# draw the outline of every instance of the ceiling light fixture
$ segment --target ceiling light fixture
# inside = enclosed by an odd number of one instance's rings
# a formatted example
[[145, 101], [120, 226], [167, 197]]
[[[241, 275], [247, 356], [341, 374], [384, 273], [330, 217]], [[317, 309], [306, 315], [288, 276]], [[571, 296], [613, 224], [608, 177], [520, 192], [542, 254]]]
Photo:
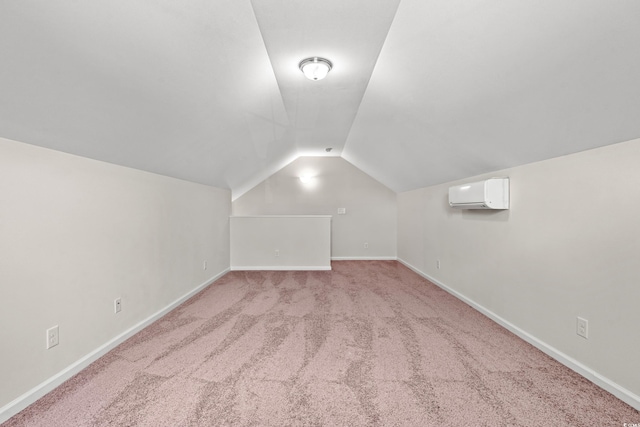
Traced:
[[316, 81], [325, 78], [328, 73], [332, 68], [332, 63], [328, 60], [323, 58], [317, 57], [313, 57], [302, 60], [299, 64], [299, 68], [308, 79]]
[[311, 175], [304, 174], [299, 177], [300, 181], [304, 184], [310, 184], [314, 181], [314, 177]]

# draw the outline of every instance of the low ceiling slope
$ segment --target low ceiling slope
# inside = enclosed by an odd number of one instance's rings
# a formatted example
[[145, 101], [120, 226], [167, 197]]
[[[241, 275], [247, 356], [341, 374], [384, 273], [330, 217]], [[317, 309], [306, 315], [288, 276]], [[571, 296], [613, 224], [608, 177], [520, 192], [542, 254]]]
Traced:
[[[283, 0], [152, 0], [35, 1], [31, 0], [0, 1], [0, 136], [7, 138], [182, 179], [232, 189], [234, 199], [300, 155], [328, 155], [324, 148], [332, 147], [331, 155], [340, 155], [395, 191], [404, 191], [640, 137], [640, 2], [636, 0], [474, 0], [325, 0], [318, 2]], [[335, 64], [325, 81], [308, 82], [296, 67], [307, 56], [325, 56]]]
[[471, 1], [467, 0], [402, 0], [343, 152], [343, 157], [396, 191], [404, 191], [502, 169], [640, 137], [640, 1], [562, 0]]
[[258, 171], [274, 167], [296, 151], [292, 139], [286, 137], [289, 122], [250, 2], [234, 0], [196, 0], [185, 2], [170, 0], [108, 0], [74, 1], [7, 0], [0, 3], [0, 136], [130, 167], [225, 188], [237, 188], [252, 179]]

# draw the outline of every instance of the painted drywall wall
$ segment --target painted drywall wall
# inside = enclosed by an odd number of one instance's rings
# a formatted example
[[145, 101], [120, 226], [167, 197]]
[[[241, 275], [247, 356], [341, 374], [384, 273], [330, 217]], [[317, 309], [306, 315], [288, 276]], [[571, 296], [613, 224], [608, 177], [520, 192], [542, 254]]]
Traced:
[[231, 270], [331, 270], [331, 216], [301, 215], [289, 216], [235, 216], [230, 218], [230, 236]]
[[[395, 259], [397, 239], [396, 231], [397, 215], [396, 193], [381, 184], [342, 158], [336, 157], [300, 157], [231, 203], [233, 215], [241, 216], [254, 215], [332, 215], [332, 234], [331, 239], [333, 259]], [[310, 182], [305, 184], [298, 178], [303, 174], [311, 177]], [[337, 208], [346, 208], [345, 215], [339, 215]]]
[[[229, 191], [182, 181], [7, 140], [0, 138], [0, 299], [2, 306], [0, 313], [0, 409], [135, 325], [229, 268], [229, 224], [231, 196]], [[45, 350], [45, 330], [59, 324], [60, 344]], [[114, 314], [114, 299], [120, 297], [122, 302], [122, 312]]]
[[[398, 194], [398, 258], [423, 273], [582, 365], [624, 391], [640, 396], [640, 372], [638, 368], [640, 311], [640, 222], [637, 217], [640, 210], [640, 139], [626, 142], [454, 182]], [[453, 209], [448, 206], [447, 187], [494, 176], [510, 176], [511, 209], [503, 211], [474, 211]], [[576, 335], [576, 320], [578, 316], [588, 319], [588, 340]]]

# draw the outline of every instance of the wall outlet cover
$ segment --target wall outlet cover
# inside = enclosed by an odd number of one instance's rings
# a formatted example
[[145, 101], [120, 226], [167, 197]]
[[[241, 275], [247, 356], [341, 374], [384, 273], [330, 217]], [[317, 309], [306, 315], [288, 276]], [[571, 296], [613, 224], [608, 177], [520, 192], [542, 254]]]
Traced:
[[588, 339], [588, 320], [585, 319], [580, 317], [577, 317], [576, 331], [577, 335], [584, 337], [582, 338]]
[[49, 349], [58, 345], [59, 343], [59, 326], [57, 325], [47, 329], [46, 334], [47, 341], [46, 342], [46, 349]]

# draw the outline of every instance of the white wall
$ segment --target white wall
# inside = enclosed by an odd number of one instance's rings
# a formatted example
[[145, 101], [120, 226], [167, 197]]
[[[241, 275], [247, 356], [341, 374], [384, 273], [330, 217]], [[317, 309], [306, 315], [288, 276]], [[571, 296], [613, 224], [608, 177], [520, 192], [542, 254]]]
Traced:
[[[0, 139], [0, 324], [0, 408], [35, 388], [87, 355], [200, 286], [206, 284], [229, 268], [229, 238], [230, 192], [70, 155], [4, 139]], [[49, 350], [45, 350], [45, 329], [59, 324], [60, 344]], [[113, 301], [119, 296], [122, 300], [122, 312], [114, 314]]]
[[[238, 216], [257, 215], [332, 215], [332, 258], [373, 259], [380, 258], [395, 259], [397, 238], [397, 208], [396, 193], [381, 184], [342, 158], [336, 157], [301, 157], [279, 171], [231, 203], [233, 214]], [[314, 176], [313, 182], [305, 186], [298, 178], [302, 173], [308, 173]], [[346, 209], [346, 215], [338, 215], [336, 210], [341, 207]], [[368, 248], [364, 249], [364, 243], [368, 243]]]
[[[640, 140], [635, 140], [468, 179], [398, 194], [398, 257], [404, 262], [522, 331], [592, 375], [626, 395], [626, 400], [638, 408], [640, 391], [640, 332]], [[511, 209], [506, 211], [472, 211], [456, 210], [448, 207], [447, 190], [449, 186], [492, 176], [509, 176], [511, 185]], [[576, 334], [576, 316], [589, 320], [589, 338], [585, 340]], [[441, 260], [441, 269], [436, 268], [437, 258]]]
[[331, 270], [331, 216], [298, 216], [256, 216], [230, 217], [230, 224], [231, 270]]

